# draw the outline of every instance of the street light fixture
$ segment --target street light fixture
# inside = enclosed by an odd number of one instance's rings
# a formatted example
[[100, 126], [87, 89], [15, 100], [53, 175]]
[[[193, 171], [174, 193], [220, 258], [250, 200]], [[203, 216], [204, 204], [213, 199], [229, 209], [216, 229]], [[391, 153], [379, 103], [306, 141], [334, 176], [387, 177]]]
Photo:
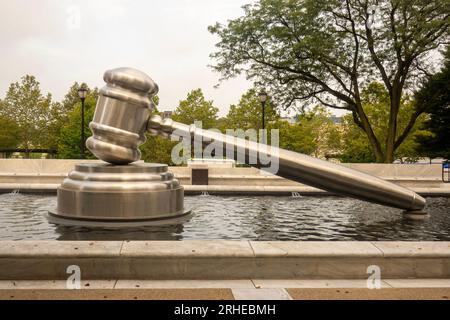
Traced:
[[264, 131], [265, 127], [265, 106], [268, 96], [264, 89], [263, 89], [259, 92], [258, 96], [261, 103], [262, 111], [262, 136], [261, 143], [265, 143], [265, 135]]
[[83, 86], [81, 86], [78, 90], [78, 95], [81, 101], [81, 140], [80, 147], [81, 159], [84, 159], [85, 155], [85, 145], [84, 126], [84, 111], [85, 107], [84, 103], [87, 95], [88, 90]]

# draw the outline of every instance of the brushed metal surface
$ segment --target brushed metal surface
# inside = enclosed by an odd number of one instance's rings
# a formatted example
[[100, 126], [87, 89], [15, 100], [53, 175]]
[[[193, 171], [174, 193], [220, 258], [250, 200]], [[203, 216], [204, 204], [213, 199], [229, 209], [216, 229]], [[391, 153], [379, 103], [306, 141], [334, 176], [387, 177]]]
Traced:
[[[224, 143], [224, 155], [231, 154], [234, 159], [244, 155], [246, 163], [264, 170], [268, 170], [259, 160], [255, 163], [249, 163], [249, 155], [254, 154], [277, 157], [279, 164], [277, 175], [299, 182], [325, 190], [367, 201], [408, 210], [419, 210], [425, 207], [426, 200], [410, 190], [370, 175], [326, 161], [290, 151], [260, 144], [235, 137], [228, 136], [212, 131], [199, 129], [192, 125], [178, 123], [169, 118], [163, 120], [159, 115], [149, 116], [153, 107], [149, 97], [157, 92], [157, 86], [148, 76], [141, 72], [130, 68], [120, 68], [107, 71], [104, 77], [107, 84], [106, 89], [101, 90], [95, 118], [93, 122], [103, 124], [132, 133], [139, 137], [143, 137], [146, 129], [153, 134], [168, 138], [176, 130], [184, 135], [210, 142], [215, 141]], [[108, 136], [112, 129], [103, 135], [98, 135], [95, 139], [107, 142], [111, 145], [105, 146], [99, 143], [88, 143], [88, 148], [101, 159], [113, 163], [129, 163], [139, 159], [138, 145], [144, 141], [142, 138], [132, 140], [124, 136], [119, 138], [122, 130]], [[120, 84], [120, 95], [109, 94], [109, 88], [114, 88]], [[146, 83], [148, 86], [133, 87], [135, 83]], [[150, 88], [146, 96], [144, 92], [145, 88]], [[136, 97], [137, 91], [141, 95], [140, 100]], [[130, 100], [134, 103], [137, 107], [130, 105]]]
[[[362, 200], [407, 210], [421, 210], [425, 205], [425, 199], [411, 190], [371, 175], [333, 163], [298, 153], [215, 132], [176, 122], [169, 118], [163, 119], [159, 115], [155, 115], [150, 118], [148, 126], [153, 134], [157, 134], [166, 137], [176, 130], [179, 135], [190, 136], [192, 140], [196, 139], [204, 141], [206, 145], [212, 141], [221, 142], [224, 147], [223, 155], [232, 154], [234, 159], [243, 159], [252, 166], [265, 170], [271, 169], [259, 160], [269, 157], [279, 160], [279, 169], [276, 175], [328, 191], [348, 196]], [[249, 159], [252, 154], [258, 154], [257, 163], [250, 163]]]
[[185, 214], [184, 205], [184, 191], [177, 180], [173, 178], [173, 174], [169, 172], [166, 164], [152, 164], [140, 163], [121, 166], [104, 163], [105, 164], [78, 164], [74, 171], [70, 172], [57, 191], [57, 207], [53, 214], [67, 218], [86, 220], [117, 221], [127, 221], [150, 220], [178, 217]]
[[106, 71], [104, 75], [106, 86], [100, 89], [93, 120], [89, 125], [93, 135], [87, 139], [86, 144], [87, 148], [98, 158], [110, 163], [117, 164], [127, 164], [139, 160], [141, 153], [137, 147], [145, 141], [145, 132], [148, 119], [154, 107], [153, 102], [151, 98], [158, 92], [158, 88], [152, 79], [145, 74], [137, 70], [128, 68], [119, 68]]
[[[305, 155], [227, 135], [176, 122], [169, 118], [163, 119], [157, 115], [151, 115], [154, 108], [152, 98], [158, 91], [158, 87], [150, 77], [141, 71], [129, 68], [119, 68], [106, 71], [103, 77], [107, 85], [100, 90], [93, 121], [89, 124], [93, 134], [86, 142], [88, 149], [98, 158], [111, 164], [77, 165], [58, 189], [57, 216], [86, 220], [125, 221], [170, 218], [183, 215], [183, 189], [168, 171], [166, 165], [156, 164], [130, 164], [140, 159], [139, 145], [145, 142], [146, 132], [168, 138], [176, 131], [180, 135], [203, 141], [208, 144], [214, 141], [222, 143], [224, 149], [223, 154], [237, 160], [244, 157], [246, 163], [263, 170], [270, 170], [261, 159], [269, 157], [280, 164], [276, 175], [325, 190], [366, 201], [408, 210], [422, 210], [426, 204], [425, 199], [410, 190], [365, 173]], [[250, 155], [258, 155], [256, 163], [250, 162]]]

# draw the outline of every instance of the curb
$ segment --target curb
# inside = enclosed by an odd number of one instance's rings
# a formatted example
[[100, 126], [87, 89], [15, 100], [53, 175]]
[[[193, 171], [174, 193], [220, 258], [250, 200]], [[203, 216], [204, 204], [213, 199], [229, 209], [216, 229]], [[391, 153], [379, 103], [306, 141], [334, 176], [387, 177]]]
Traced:
[[366, 242], [348, 241], [319, 242], [274, 241], [270, 242], [207, 240], [187, 241], [19, 241], [0, 241], [0, 280], [24, 280], [67, 279], [67, 267], [71, 265], [79, 266], [84, 279], [100, 280], [121, 279], [223, 279], [367, 279], [369, 266], [379, 266], [383, 278], [397, 279], [418, 278], [450, 278], [450, 242]]
[[[199, 195], [206, 192], [212, 195], [262, 195], [285, 196], [290, 196], [294, 193], [298, 193], [299, 195], [336, 196], [336, 194], [312, 187], [304, 186], [253, 186], [231, 185], [183, 185], [185, 191], [185, 195]], [[0, 184], [0, 193], [9, 193], [17, 191], [21, 193], [42, 193], [55, 194], [59, 184]], [[430, 187], [426, 188], [422, 187], [407, 187], [422, 196], [433, 197], [450, 197], [450, 185], [447, 187]]]

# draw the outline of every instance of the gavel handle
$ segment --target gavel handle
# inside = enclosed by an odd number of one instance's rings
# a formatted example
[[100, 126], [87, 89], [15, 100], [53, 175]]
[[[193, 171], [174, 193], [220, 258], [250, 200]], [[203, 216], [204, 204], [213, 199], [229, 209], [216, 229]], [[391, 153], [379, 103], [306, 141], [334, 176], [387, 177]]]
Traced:
[[[362, 200], [411, 211], [423, 209], [426, 203], [425, 199], [409, 189], [356, 170], [302, 154], [224, 134], [176, 122], [169, 118], [162, 119], [159, 115], [154, 115], [149, 119], [147, 128], [151, 134], [169, 138], [173, 135], [192, 139], [191, 143], [201, 140], [203, 145], [207, 145], [214, 141], [216, 146], [219, 145], [223, 146], [223, 156], [244, 162], [252, 166], [269, 172], [274, 168], [265, 164], [268, 157], [272, 161], [278, 161], [278, 170], [275, 174], [281, 177], [285, 178], [334, 193], [340, 194]], [[252, 159], [252, 155], [257, 155], [257, 159]]]

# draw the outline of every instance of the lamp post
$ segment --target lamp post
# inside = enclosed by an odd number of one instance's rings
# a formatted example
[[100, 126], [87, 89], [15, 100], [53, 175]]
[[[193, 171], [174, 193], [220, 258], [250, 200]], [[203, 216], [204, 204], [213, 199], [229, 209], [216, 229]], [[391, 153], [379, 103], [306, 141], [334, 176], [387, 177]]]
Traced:
[[261, 143], [265, 143], [265, 135], [264, 131], [265, 127], [265, 106], [268, 96], [264, 89], [263, 89], [259, 92], [258, 96], [261, 103], [262, 111], [262, 136]]
[[84, 112], [85, 104], [84, 106], [85, 99], [87, 95], [87, 89], [83, 86], [81, 86], [78, 90], [78, 95], [81, 101], [81, 143], [80, 145], [81, 159], [84, 159], [85, 154], [84, 149], [85, 151], [85, 145], [84, 126]]

